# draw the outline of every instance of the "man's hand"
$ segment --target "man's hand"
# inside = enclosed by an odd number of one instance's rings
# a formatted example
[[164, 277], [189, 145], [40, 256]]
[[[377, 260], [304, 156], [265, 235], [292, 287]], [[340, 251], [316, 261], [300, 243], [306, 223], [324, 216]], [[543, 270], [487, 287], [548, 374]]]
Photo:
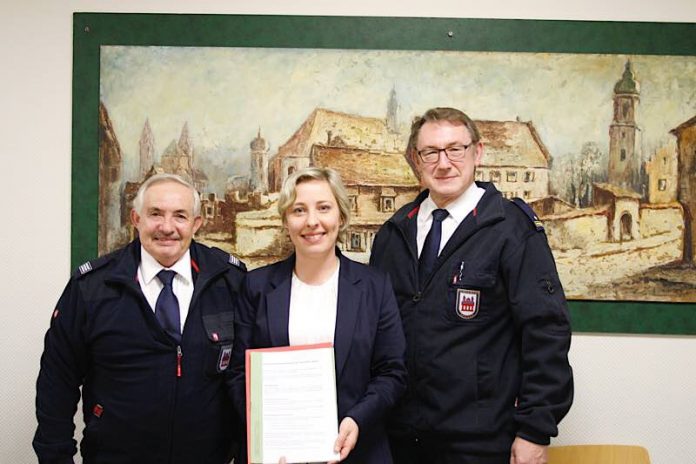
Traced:
[[547, 455], [547, 446], [535, 444], [520, 437], [516, 437], [511, 448], [511, 453], [510, 464], [547, 464], [548, 460]]
[[[341, 422], [339, 426], [339, 433], [334, 446], [334, 451], [339, 453], [340, 455], [339, 461], [344, 460], [349, 454], [355, 446], [357, 442], [359, 434], [359, 428], [356, 422], [351, 417], [345, 417]], [[334, 462], [329, 464], [334, 464]]]

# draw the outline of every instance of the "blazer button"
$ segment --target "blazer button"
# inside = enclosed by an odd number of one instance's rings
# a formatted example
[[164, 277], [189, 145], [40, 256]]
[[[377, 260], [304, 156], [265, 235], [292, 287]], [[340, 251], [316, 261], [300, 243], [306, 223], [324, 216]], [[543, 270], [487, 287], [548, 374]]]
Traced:
[[414, 295], [412, 299], [413, 302], [417, 302], [420, 301], [421, 297], [421, 293], [419, 292]]

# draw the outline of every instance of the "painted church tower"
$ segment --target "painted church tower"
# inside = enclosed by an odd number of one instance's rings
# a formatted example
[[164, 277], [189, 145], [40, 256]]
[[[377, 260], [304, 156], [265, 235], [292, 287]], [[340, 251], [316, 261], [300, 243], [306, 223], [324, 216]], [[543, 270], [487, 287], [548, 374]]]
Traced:
[[636, 110], [639, 102], [640, 86], [635, 77], [630, 60], [626, 62], [622, 78], [615, 84], [613, 100], [614, 106], [613, 119], [609, 129], [609, 155], [608, 178], [609, 183], [626, 189], [637, 190], [640, 172], [640, 156], [638, 149], [637, 137], [639, 129], [636, 123]]
[[139, 171], [140, 179], [144, 179], [154, 164], [155, 152], [155, 147], [154, 136], [148, 119], [146, 119], [139, 141], [140, 169]]
[[399, 133], [398, 120], [398, 110], [399, 106], [396, 93], [395, 88], [392, 88], [387, 106], [386, 126], [389, 132], [393, 134]]
[[265, 139], [261, 137], [260, 128], [259, 128], [257, 136], [250, 144], [251, 154], [250, 189], [253, 192], [268, 193], [268, 177], [269, 163], [268, 154], [270, 148]]

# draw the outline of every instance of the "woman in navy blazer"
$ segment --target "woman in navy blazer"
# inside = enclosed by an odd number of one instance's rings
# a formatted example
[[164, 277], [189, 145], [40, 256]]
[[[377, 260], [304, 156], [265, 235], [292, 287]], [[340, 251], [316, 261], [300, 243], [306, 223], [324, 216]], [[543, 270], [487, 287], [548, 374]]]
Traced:
[[335, 353], [339, 430], [335, 446], [342, 462], [388, 464], [392, 462], [384, 426], [385, 416], [404, 391], [406, 372], [404, 362], [405, 342], [397, 304], [388, 277], [380, 271], [355, 262], [342, 255], [336, 246], [340, 235], [347, 230], [350, 214], [350, 203], [339, 176], [334, 170], [311, 167], [295, 172], [286, 180], [280, 194], [278, 208], [295, 250], [288, 259], [247, 273], [235, 326], [235, 344], [233, 350], [233, 394], [240, 414], [244, 417], [244, 355], [246, 349], [294, 345], [310, 343], [333, 342]]

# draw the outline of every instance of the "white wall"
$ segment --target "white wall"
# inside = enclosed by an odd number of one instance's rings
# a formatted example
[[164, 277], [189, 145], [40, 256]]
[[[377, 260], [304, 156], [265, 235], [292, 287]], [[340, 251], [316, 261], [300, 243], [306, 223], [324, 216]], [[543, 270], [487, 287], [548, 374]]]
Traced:
[[[692, 0], [666, 0], [659, 2], [588, 0], [584, 1], [534, 0], [489, 0], [485, 2], [447, 1], [353, 0], [348, 2], [265, 0], [251, 1], [215, 0], [184, 1], [166, 0], [133, 1], [129, 0], [0, 0], [0, 123], [1, 197], [9, 213], [1, 233], [0, 398], [0, 463], [20, 463], [36, 462], [30, 444], [35, 425], [33, 398], [42, 340], [54, 305], [69, 275], [70, 212], [72, 12], [79, 11], [345, 15], [661, 21], [696, 22], [696, 3]], [[555, 443], [640, 443], [649, 449], [655, 464], [676, 464], [695, 462], [696, 422], [696, 337], [575, 336], [571, 355], [576, 374], [576, 401], [569, 415], [561, 425], [561, 435]]]

